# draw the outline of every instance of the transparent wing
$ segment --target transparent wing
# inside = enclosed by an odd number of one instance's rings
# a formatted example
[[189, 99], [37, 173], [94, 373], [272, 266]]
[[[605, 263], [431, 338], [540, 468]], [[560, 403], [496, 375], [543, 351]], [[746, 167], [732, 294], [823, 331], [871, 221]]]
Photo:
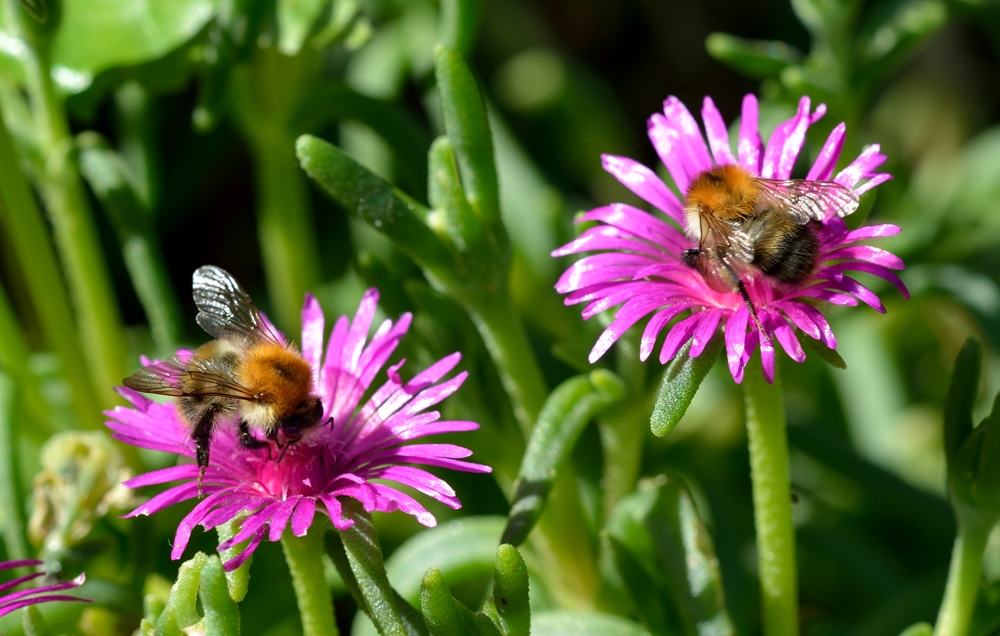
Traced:
[[702, 214], [700, 218], [701, 222], [701, 237], [699, 248], [703, 251], [715, 250], [726, 255], [727, 260], [739, 261], [743, 263], [750, 263], [753, 259], [753, 240], [742, 227], [733, 222], [721, 220], [711, 214]]
[[208, 265], [198, 268], [193, 275], [193, 298], [199, 310], [196, 321], [204, 330], [215, 338], [240, 340], [249, 343], [279, 343], [277, 337], [266, 327], [249, 297], [236, 280], [226, 271], [215, 266]]
[[177, 397], [198, 396], [218, 396], [249, 400], [256, 399], [251, 391], [237, 382], [232, 376], [232, 369], [220, 360], [209, 358], [184, 359], [178, 356], [171, 356], [170, 358], [147, 365], [123, 381], [125, 386], [136, 391]]
[[758, 212], [768, 209], [785, 211], [801, 225], [810, 221], [821, 221], [834, 217], [844, 217], [853, 213], [858, 208], [859, 200], [852, 190], [834, 182], [807, 180], [773, 180], [757, 178], [753, 180], [759, 189]]

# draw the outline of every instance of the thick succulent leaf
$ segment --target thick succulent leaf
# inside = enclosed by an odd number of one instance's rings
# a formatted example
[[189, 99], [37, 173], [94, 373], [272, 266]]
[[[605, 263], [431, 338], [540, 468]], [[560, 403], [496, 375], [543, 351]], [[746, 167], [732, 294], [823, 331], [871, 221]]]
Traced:
[[201, 616], [197, 613], [196, 602], [203, 569], [209, 558], [203, 552], [198, 552], [191, 559], [180, 566], [177, 578], [170, 592], [166, 608], [158, 620], [156, 629], [157, 633], [170, 633], [178, 628], [183, 629], [195, 624], [201, 620]]
[[899, 636], [931, 636], [933, 632], [933, 628], [928, 622], [921, 622], [910, 626], [902, 632], [901, 632]]
[[305, 41], [325, 6], [329, 4], [329, 0], [279, 0], [276, 7], [278, 28], [278, 49], [286, 55], [296, 55], [301, 49]]
[[525, 562], [516, 548], [508, 544], [503, 544], [497, 549], [492, 600], [504, 636], [529, 636], [531, 629], [531, 615], [529, 603], [529, 578]]
[[[657, 584], [664, 598], [670, 599], [685, 630], [702, 636], [732, 634], [733, 627], [724, 603], [721, 576], [711, 536], [699, 517], [693, 498], [679, 476], [662, 477], [644, 481], [636, 492], [621, 501], [611, 513], [607, 526], [608, 534], [622, 546], [634, 560], [626, 560], [625, 565], [630, 568], [640, 566], [652, 582]], [[644, 589], [640, 595], [632, 594], [637, 607], [648, 605], [650, 601]], [[621, 572], [624, 581], [628, 573]]]
[[674, 625], [679, 627], [676, 615], [665, 606], [664, 599], [665, 588], [662, 581], [656, 581], [647, 569], [622, 541], [609, 534], [607, 538], [613, 561], [623, 583], [639, 615], [645, 624], [655, 633], [671, 633], [669, 626]]
[[428, 210], [363, 167], [335, 146], [311, 135], [303, 135], [296, 141], [296, 151], [302, 168], [332, 200], [344, 207], [349, 214], [367, 223], [384, 234], [413, 259], [437, 275], [447, 278], [454, 277], [455, 263], [442, 240], [424, 223]]
[[622, 399], [625, 393], [624, 382], [608, 370], [596, 370], [587, 375], [574, 377], [564, 382], [549, 395], [534, 427], [515, 484], [515, 493], [507, 526], [504, 531], [502, 542], [517, 546], [523, 542], [543, 511], [546, 500], [561, 467], [570, 455], [585, 426], [598, 412]]
[[209, 558], [201, 570], [201, 578], [199, 590], [199, 597], [204, 613], [205, 633], [220, 636], [240, 636], [240, 614], [236, 604], [230, 595], [228, 581], [219, 557], [214, 556]]
[[154, 339], [163, 351], [175, 350], [182, 331], [182, 323], [180, 305], [168, 273], [162, 251], [151, 226], [150, 215], [131, 179], [126, 165], [120, 154], [109, 148], [101, 137], [95, 133], [80, 135], [80, 170], [115, 227], [125, 263], [134, 287], [149, 321]]
[[[371, 612], [352, 569], [343, 544], [338, 534], [330, 533], [326, 537], [326, 550], [334, 565], [343, 583], [361, 610], [357, 616], [352, 633], [356, 636], [376, 635], [378, 632], [371, 620], [365, 620], [364, 616], [371, 617]], [[429, 636], [427, 628], [419, 611], [399, 595], [397, 591], [393, 588], [393, 597], [408, 636]]]
[[459, 602], [454, 599], [440, 571], [435, 568], [430, 568], [423, 578], [420, 593], [421, 609], [431, 636], [474, 636], [473, 626], [468, 624], [459, 606]]
[[344, 503], [344, 516], [354, 521], [353, 525], [346, 530], [339, 531], [351, 570], [373, 621], [381, 634], [388, 635], [408, 636], [408, 632], [396, 603], [395, 594], [387, 577], [377, 533], [370, 517], [356, 500], [346, 499]]
[[847, 364], [836, 350], [829, 348], [822, 343], [809, 337], [799, 339], [811, 353], [815, 353], [819, 358], [833, 367], [839, 370], [846, 370]]
[[432, 567], [437, 568], [453, 586], [465, 581], [490, 576], [494, 569], [497, 547], [505, 522], [504, 517], [486, 517], [469, 517], [443, 524], [415, 535], [393, 552], [385, 564], [388, 576], [394, 587], [407, 601], [416, 605], [420, 602], [421, 583], [427, 570]]
[[650, 632], [640, 625], [628, 620], [617, 616], [606, 614], [563, 611], [542, 612], [534, 619], [531, 632], [533, 636], [650, 636]]
[[130, 0], [63, 0], [60, 24], [53, 43], [53, 59], [55, 64], [85, 74], [92, 75], [110, 67], [139, 64], [159, 58], [197, 34], [218, 10], [219, 0], [147, 0], [141, 3]]
[[499, 222], [500, 217], [498, 184], [492, 136], [486, 111], [486, 106], [476, 80], [461, 54], [448, 46], [438, 46], [435, 54], [436, 64], [435, 68], [446, 133], [453, 146], [463, 187], [474, 210], [488, 223]]
[[442, 0], [440, 8], [440, 31], [439, 36], [441, 43], [463, 54], [468, 54], [474, 43], [480, 18], [482, 13], [482, 0]]
[[980, 380], [983, 354], [982, 347], [978, 341], [970, 337], [965, 342], [957, 357], [951, 381], [944, 403], [944, 443], [947, 462], [950, 467], [957, 452], [973, 430], [972, 410], [975, 405]]
[[692, 343], [684, 345], [664, 371], [661, 388], [650, 421], [651, 429], [654, 435], [662, 437], [668, 434], [676, 425], [686, 412], [700, 385], [714, 364], [723, 348], [722, 330], [718, 330], [699, 357], [691, 358], [688, 354]]
[[781, 41], [747, 39], [723, 33], [712, 33], [706, 40], [706, 49], [712, 57], [749, 77], [763, 79], [775, 76], [786, 67], [799, 61], [802, 56], [798, 50]]

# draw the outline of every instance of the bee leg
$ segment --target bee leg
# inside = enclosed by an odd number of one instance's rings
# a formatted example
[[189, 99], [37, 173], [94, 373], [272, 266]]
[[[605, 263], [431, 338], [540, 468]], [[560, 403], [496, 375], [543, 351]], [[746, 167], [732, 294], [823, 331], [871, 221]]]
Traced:
[[280, 463], [288, 448], [292, 445], [300, 440], [302, 436], [290, 437], [286, 436], [286, 440], [285, 444], [281, 448], [281, 450], [275, 462], [276, 463]]
[[762, 341], [770, 341], [770, 338], [765, 331], [760, 321], [754, 306], [742, 280], [738, 280], [738, 291], [747, 307], [758, 329]]
[[199, 470], [198, 484], [199, 498], [203, 497], [202, 484], [205, 473], [209, 463], [210, 441], [216, 415], [221, 410], [221, 406], [216, 404], [211, 404], [205, 410], [195, 425], [192, 433], [192, 437], [195, 443], [196, 449], [196, 459]]
[[253, 436], [246, 421], [241, 420], [239, 426], [239, 441], [242, 447], [252, 450], [263, 448], [269, 446], [268, 442], [260, 440]]

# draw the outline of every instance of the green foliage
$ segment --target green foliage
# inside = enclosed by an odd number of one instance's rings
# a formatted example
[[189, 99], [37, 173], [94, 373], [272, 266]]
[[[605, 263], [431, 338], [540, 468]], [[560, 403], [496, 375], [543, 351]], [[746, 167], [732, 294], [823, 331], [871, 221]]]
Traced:
[[629, 596], [646, 624], [655, 632], [662, 633], [733, 634], [734, 629], [724, 603], [721, 575], [711, 536], [701, 519], [692, 496], [680, 477], [661, 477], [641, 483], [637, 491], [619, 502], [608, 518], [606, 532], [614, 563]]
[[53, 42], [53, 62], [86, 75], [94, 75], [112, 66], [140, 64], [163, 56], [189, 39], [207, 24], [219, 6], [218, 0], [156, 0], [138, 5], [120, 0], [64, 0], [60, 2], [59, 31]]
[[493, 571], [496, 546], [504, 526], [503, 517], [468, 517], [459, 521], [451, 522], [416, 535], [398, 548], [386, 562], [386, 569], [395, 589], [409, 602], [418, 606], [423, 575], [433, 566], [455, 585], [487, 576]]
[[562, 466], [568, 458], [585, 426], [597, 413], [621, 400], [624, 394], [624, 383], [611, 372], [597, 370], [586, 376], [578, 376], [566, 381], [551, 393], [540, 414], [529, 441], [514, 487], [514, 494], [508, 523], [500, 542], [517, 546], [523, 542], [541, 515], [550, 491]]
[[673, 360], [665, 367], [662, 383], [650, 421], [652, 433], [660, 438], [667, 435], [680, 421], [687, 410], [699, 387], [714, 364], [720, 353], [724, 349], [722, 333], [718, 332], [698, 357], [689, 357], [690, 344], [684, 345]]
[[25, 636], [47, 636], [49, 632], [44, 618], [35, 606], [29, 606], [22, 611], [23, 616], [22, 623]]
[[[757, 589], [771, 571], [751, 564], [763, 510], [794, 510], [802, 633], [986, 636], [1000, 625], [998, 546], [988, 533], [1000, 516], [996, 403], [1000, 297], [996, 250], [1000, 242], [1000, 148], [993, 85], [1000, 10], [991, 2], [798, 0], [765, 8], [743, 4], [707, 14], [695, 0], [598, 2], [583, 7], [471, 0], [6, 0], [0, 23], [0, 518], [3, 559], [45, 555], [61, 581], [85, 569], [96, 614], [69, 603], [47, 604], [0, 619], [0, 633], [21, 634], [131, 633], [151, 634], [332, 634], [353, 623], [352, 634], [747, 634], [762, 632]], [[642, 136], [647, 110], [668, 94], [681, 95], [697, 119], [700, 94], [714, 97], [736, 146], [740, 96], [758, 93], [764, 139], [803, 94], [829, 109], [808, 135], [794, 174], [801, 177], [833, 124], [848, 124], [840, 170], [868, 143], [880, 143], [894, 179], [866, 195], [847, 224], [897, 223], [904, 231], [881, 245], [904, 257], [913, 302], [887, 302], [888, 316], [875, 324], [862, 309], [819, 306], [839, 339], [837, 351], [804, 336], [810, 360], [797, 366], [778, 351], [783, 396], [746, 380], [751, 397], [784, 398], [750, 404], [752, 436], [763, 405], [778, 443], [787, 417], [791, 457], [754, 465], [755, 476], [789, 465], [789, 475], [753, 510], [743, 427], [743, 391], [723, 372], [721, 331], [697, 359], [686, 346], [666, 367], [637, 359], [641, 323], [592, 367], [586, 353], [614, 310], [583, 320], [551, 288], [569, 262], [549, 255], [574, 236], [572, 212], [616, 201], [645, 206], [600, 168], [600, 153], [625, 154], [654, 165], [655, 155]], [[366, 284], [381, 290], [380, 319], [412, 311], [413, 327], [389, 365], [407, 357], [410, 370], [460, 350], [466, 385], [440, 405], [442, 420], [476, 420], [482, 429], [439, 441], [468, 446], [493, 475], [442, 473], [465, 508], [455, 511], [416, 494], [440, 525], [426, 529], [401, 512], [369, 514], [344, 497], [350, 529], [333, 532], [321, 515], [305, 537], [286, 535], [231, 573], [222, 569], [247, 543], [214, 556], [215, 536], [194, 531], [190, 559], [178, 568], [165, 555], [185, 508], [121, 520], [108, 496], [124, 477], [170, 466], [167, 456], [115, 445], [101, 429], [101, 411], [122, 404], [111, 389], [144, 355], [163, 357], [204, 342], [187, 295], [191, 269], [207, 261], [231, 268], [283, 331], [296, 341], [303, 293], [315, 293], [328, 317], [352, 312]], [[941, 596], [948, 549], [957, 532], [942, 608], [935, 625], [925, 622]], [[28, 509], [37, 511], [39, 547], [29, 541]], [[862, 274], [859, 281], [884, 298], [882, 282]], [[218, 542], [233, 536], [239, 521], [218, 527]], [[76, 450], [51, 461], [52, 446]], [[707, 55], [747, 79], [721, 72]]]

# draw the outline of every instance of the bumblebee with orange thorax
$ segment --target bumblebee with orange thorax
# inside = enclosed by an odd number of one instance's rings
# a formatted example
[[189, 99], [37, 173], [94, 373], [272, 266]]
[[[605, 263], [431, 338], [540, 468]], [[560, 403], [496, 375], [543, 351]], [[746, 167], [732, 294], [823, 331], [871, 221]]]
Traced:
[[753, 177], [742, 165], [726, 164], [702, 172], [691, 183], [683, 202], [689, 237], [698, 242], [698, 248], [686, 250], [681, 256], [683, 264], [698, 269], [712, 290], [725, 293], [735, 292], [741, 295], [761, 333], [767, 333], [762, 328], [744, 282], [762, 274], [779, 283], [793, 285], [805, 281], [815, 269], [819, 245], [816, 231], [820, 222], [834, 216], [845, 217], [858, 209], [858, 199], [852, 190], [834, 182], [811, 180], [776, 180]]
[[[202, 266], [193, 274], [193, 296], [199, 311], [195, 321], [215, 339], [205, 344], [188, 356], [174, 356], [144, 367], [123, 381], [125, 386], [136, 391], [177, 397], [181, 414], [191, 426], [199, 472], [199, 490], [207, 467], [213, 430], [222, 420], [237, 420], [239, 443], [247, 449], [264, 448], [274, 441], [281, 449], [276, 461], [280, 461], [289, 446], [299, 440], [307, 429], [319, 423], [324, 408], [314, 393], [312, 369], [299, 352], [276, 336], [262, 319], [246, 293], [230, 274], [218, 267]], [[263, 440], [254, 435], [263, 434]]]

